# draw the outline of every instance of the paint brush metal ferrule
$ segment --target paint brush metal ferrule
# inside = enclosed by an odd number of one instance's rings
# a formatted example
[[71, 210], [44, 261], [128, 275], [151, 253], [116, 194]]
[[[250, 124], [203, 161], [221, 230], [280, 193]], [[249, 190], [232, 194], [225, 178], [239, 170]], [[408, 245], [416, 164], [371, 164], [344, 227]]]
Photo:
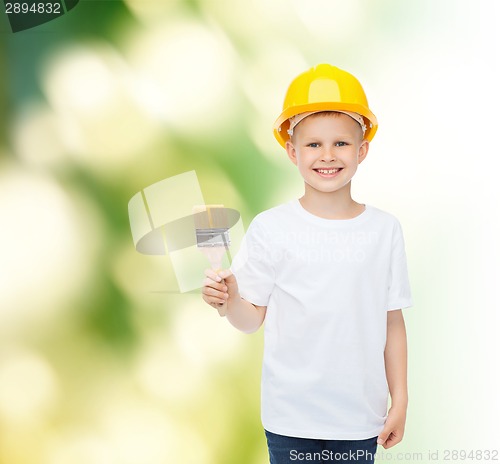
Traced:
[[197, 247], [205, 247], [224, 246], [228, 247], [230, 244], [229, 232], [227, 228], [214, 228], [210, 229], [197, 229], [196, 231]]

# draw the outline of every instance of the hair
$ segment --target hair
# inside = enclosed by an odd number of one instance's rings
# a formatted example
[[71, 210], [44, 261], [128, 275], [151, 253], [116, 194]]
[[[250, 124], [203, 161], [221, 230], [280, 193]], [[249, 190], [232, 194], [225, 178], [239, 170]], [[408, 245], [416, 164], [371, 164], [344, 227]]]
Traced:
[[[338, 117], [344, 113], [332, 110], [326, 110], [320, 112], [314, 113], [307, 117], [307, 118], [331, 116], [336, 117]], [[295, 140], [296, 130], [302, 121], [300, 121], [298, 125], [295, 128], [293, 134], [290, 138], [290, 142], [295, 143]], [[361, 140], [363, 140], [364, 135], [362, 130], [358, 123], [357, 125], [359, 126]]]

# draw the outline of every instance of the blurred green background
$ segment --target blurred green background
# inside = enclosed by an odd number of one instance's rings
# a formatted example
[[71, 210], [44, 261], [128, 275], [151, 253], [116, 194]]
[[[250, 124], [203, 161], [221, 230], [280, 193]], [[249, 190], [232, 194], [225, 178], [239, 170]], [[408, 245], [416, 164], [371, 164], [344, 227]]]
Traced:
[[499, 184], [496, 173], [500, 66], [499, 5], [495, 0], [165, 0], [81, 1], [75, 9], [55, 21], [13, 35], [3, 11], [0, 16], [0, 464], [259, 464], [267, 462], [267, 450], [260, 422], [259, 399], [262, 330], [250, 336], [238, 332], [203, 302], [198, 292], [179, 294], [169, 256], [144, 256], [134, 250], [126, 207], [131, 196], [153, 183], [195, 169], [206, 203], [221, 203], [240, 211], [245, 229], [258, 212], [302, 195], [302, 181], [271, 133], [288, 85], [294, 76], [319, 62], [330, 62], [358, 76], [381, 126], [353, 183], [354, 198], [394, 213], [403, 225], [415, 306], [405, 311], [409, 341], [410, 403], [405, 441], [382, 456], [379, 462], [446, 462], [446, 450], [499, 450], [498, 341]]

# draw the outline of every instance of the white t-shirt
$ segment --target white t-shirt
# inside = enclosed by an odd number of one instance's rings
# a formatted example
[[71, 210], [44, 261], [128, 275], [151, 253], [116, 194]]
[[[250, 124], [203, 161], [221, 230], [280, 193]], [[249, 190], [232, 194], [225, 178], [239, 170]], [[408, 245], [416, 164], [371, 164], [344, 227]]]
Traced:
[[297, 198], [257, 215], [249, 226], [239, 251], [230, 266], [237, 280], [241, 296], [255, 305], [268, 306], [264, 327], [264, 351], [261, 386], [261, 414], [263, 427], [273, 433], [303, 438], [359, 440], [374, 437], [382, 431], [387, 414], [388, 388], [385, 371], [384, 352], [386, 341], [387, 311], [412, 306], [403, 235], [399, 221], [392, 215], [369, 205], [356, 218], [341, 220], [321, 218], [305, 210]]

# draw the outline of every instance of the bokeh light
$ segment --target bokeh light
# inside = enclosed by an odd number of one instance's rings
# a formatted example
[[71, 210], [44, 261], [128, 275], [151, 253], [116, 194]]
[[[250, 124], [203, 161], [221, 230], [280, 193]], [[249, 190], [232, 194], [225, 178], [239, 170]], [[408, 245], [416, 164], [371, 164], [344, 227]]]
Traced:
[[217, 128], [226, 120], [232, 116], [234, 93], [232, 89], [234, 82], [232, 75], [234, 65], [231, 58], [233, 52], [230, 44], [221, 33], [193, 20], [181, 17], [149, 28], [141, 33], [130, 43], [129, 58], [132, 66], [136, 71], [140, 83], [146, 88], [148, 93], [143, 93], [142, 103], [149, 112], [179, 130], [189, 133], [207, 133]]
[[45, 416], [56, 402], [58, 393], [58, 383], [54, 370], [45, 359], [41, 358], [37, 353], [21, 352], [4, 353], [0, 361], [0, 414], [10, 422], [17, 423], [43, 421]]
[[[0, 230], [0, 253], [2, 260], [0, 271], [0, 331], [8, 338], [14, 330], [23, 330], [43, 323], [49, 318], [57, 317], [88, 279], [95, 262], [98, 245], [98, 219], [87, 206], [76, 197], [69, 196], [57, 182], [49, 176], [27, 171], [13, 165], [3, 167], [0, 177], [0, 209], [2, 213], [2, 226]], [[92, 219], [92, 223], [87, 223], [85, 219]]]
[[22, 160], [33, 166], [53, 168], [58, 165], [68, 163], [67, 152], [63, 141], [64, 137], [57, 117], [48, 106], [38, 103], [27, 104], [17, 116], [17, 120], [13, 121], [12, 134], [15, 151]]
[[42, 80], [47, 98], [59, 120], [59, 131], [65, 135], [64, 140], [68, 154], [76, 155], [79, 161], [96, 169], [107, 170], [120, 169], [135, 161], [135, 156], [157, 137], [160, 129], [157, 123], [142, 110], [133, 93], [134, 77], [127, 65], [112, 48], [103, 44], [89, 44], [68, 47], [57, 53], [48, 60]]
[[297, 15], [307, 28], [311, 34], [323, 40], [334, 40], [336, 44], [341, 45], [357, 34], [362, 35], [365, 24], [365, 15], [368, 15], [368, 9], [358, 0], [354, 0], [347, 2], [340, 0], [313, 0], [306, 2], [299, 0], [292, 0], [291, 4]]

